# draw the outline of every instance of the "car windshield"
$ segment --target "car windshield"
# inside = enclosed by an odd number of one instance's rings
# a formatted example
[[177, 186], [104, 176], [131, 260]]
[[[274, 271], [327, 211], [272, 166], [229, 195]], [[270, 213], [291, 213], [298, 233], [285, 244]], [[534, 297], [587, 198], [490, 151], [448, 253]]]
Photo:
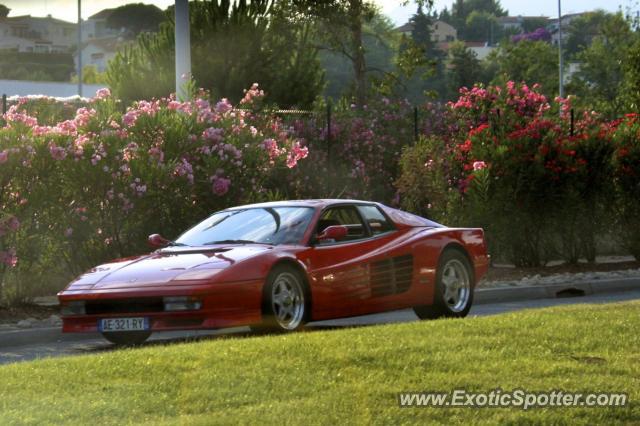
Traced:
[[313, 215], [314, 209], [306, 207], [272, 207], [267, 208], [253, 208], [234, 210], [229, 210], [216, 213], [184, 233], [174, 242], [191, 246], [197, 246], [217, 244], [245, 243], [282, 244], [295, 244], [300, 242], [306, 230]]

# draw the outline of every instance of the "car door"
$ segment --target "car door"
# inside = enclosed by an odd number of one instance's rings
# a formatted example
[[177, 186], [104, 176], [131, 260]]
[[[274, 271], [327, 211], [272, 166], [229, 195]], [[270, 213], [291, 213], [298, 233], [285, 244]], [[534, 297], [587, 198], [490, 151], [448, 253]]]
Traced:
[[326, 227], [336, 225], [346, 226], [348, 230], [347, 237], [339, 241], [314, 242], [306, 262], [310, 272], [313, 290], [313, 318], [318, 319], [363, 314], [375, 311], [376, 299], [372, 297], [371, 276], [371, 259], [384, 258], [384, 249], [393, 238], [396, 231], [392, 228], [385, 229], [373, 227], [364, 219], [357, 205], [341, 205], [328, 208], [321, 215], [316, 226], [315, 235], [320, 234]]

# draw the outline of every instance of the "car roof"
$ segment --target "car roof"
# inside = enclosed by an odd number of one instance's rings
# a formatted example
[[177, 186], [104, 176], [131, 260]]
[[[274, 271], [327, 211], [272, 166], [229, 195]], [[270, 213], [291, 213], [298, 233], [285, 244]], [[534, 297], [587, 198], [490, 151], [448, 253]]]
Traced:
[[331, 205], [344, 204], [378, 205], [376, 204], [378, 203], [365, 201], [348, 199], [309, 199], [307, 200], [292, 200], [268, 202], [251, 204], [233, 207], [225, 210], [231, 210], [252, 208], [279, 207], [302, 207], [323, 208]]

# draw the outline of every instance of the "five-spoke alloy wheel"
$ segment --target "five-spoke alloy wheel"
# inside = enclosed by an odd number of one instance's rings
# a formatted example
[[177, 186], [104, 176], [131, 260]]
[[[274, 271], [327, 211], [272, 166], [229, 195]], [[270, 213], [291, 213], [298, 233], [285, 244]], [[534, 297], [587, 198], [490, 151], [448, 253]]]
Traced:
[[474, 279], [472, 269], [469, 261], [465, 255], [460, 251], [455, 249], [447, 249], [441, 256], [436, 273], [436, 284], [433, 305], [427, 306], [428, 305], [414, 307], [414, 311], [420, 319], [431, 319], [441, 317], [463, 317], [467, 315], [471, 307], [473, 299]]
[[300, 273], [291, 267], [283, 266], [277, 266], [270, 274], [267, 280], [263, 294], [263, 324], [257, 327], [251, 327], [255, 329], [266, 329], [272, 331], [292, 331], [300, 329], [308, 319], [309, 309], [309, 296], [307, 287]]

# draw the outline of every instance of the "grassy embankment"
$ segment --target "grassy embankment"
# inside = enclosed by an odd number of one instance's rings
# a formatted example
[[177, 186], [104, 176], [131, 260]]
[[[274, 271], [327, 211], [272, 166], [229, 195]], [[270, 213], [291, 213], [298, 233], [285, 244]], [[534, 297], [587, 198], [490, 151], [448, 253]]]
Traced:
[[[511, 422], [515, 423], [594, 424], [640, 423], [640, 302], [609, 305], [579, 305], [460, 320], [442, 320], [282, 335], [229, 338], [119, 350], [89, 355], [13, 364], [0, 367], [0, 424], [201, 424], [264, 423], [268, 424], [421, 423], [438, 424]], [[623, 408], [536, 408], [525, 411], [518, 408], [399, 408], [397, 393], [403, 391], [450, 391], [457, 388], [479, 391], [524, 389], [534, 391], [605, 391], [629, 393], [630, 404]]]

